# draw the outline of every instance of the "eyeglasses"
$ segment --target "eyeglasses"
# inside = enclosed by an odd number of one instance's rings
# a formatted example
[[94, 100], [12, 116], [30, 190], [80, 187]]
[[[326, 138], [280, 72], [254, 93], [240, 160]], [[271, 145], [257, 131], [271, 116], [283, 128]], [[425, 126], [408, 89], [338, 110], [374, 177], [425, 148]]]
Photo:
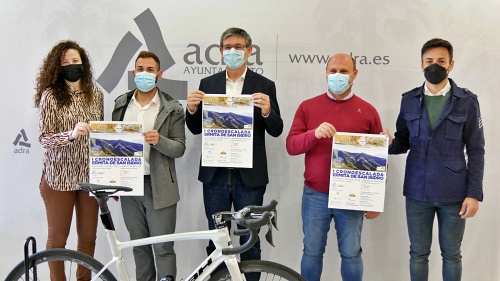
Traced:
[[233, 48], [237, 50], [243, 50], [247, 47], [244, 45], [239, 44], [233, 45], [226, 44], [228, 45], [222, 45], [223, 50], [231, 50]]

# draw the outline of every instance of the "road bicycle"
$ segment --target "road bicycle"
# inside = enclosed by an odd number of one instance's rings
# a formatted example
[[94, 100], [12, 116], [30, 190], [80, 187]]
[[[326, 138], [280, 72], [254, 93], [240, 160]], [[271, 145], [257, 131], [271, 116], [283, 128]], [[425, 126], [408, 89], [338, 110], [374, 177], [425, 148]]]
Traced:
[[[199, 280], [219, 281], [223, 280], [244, 281], [257, 279], [261, 280], [306, 281], [302, 276], [293, 270], [285, 266], [274, 262], [261, 260], [243, 261], [238, 261], [236, 255], [246, 251], [254, 245], [258, 237], [258, 230], [263, 226], [268, 225], [269, 229], [266, 235], [266, 240], [273, 246], [271, 228], [276, 226], [276, 208], [277, 202], [274, 200], [266, 206], [248, 206], [238, 211], [232, 212], [222, 212], [212, 215], [217, 229], [212, 230], [178, 233], [157, 236], [127, 241], [123, 242], [118, 239], [107, 202], [110, 196], [119, 191], [131, 191], [131, 188], [122, 186], [112, 186], [83, 183], [78, 183], [80, 188], [94, 194], [99, 204], [101, 222], [105, 229], [113, 258], [105, 265], [94, 258], [80, 252], [68, 249], [49, 249], [32, 254], [14, 268], [5, 279], [6, 281], [25, 280], [49, 280], [48, 263], [54, 261], [62, 261], [65, 265], [66, 280], [73, 280], [78, 264], [87, 268], [92, 272], [92, 280], [121, 281], [128, 281], [129, 277], [125, 265], [122, 250], [127, 248], [165, 242], [210, 239], [214, 244], [216, 248], [188, 277], [178, 280], [192, 281]], [[231, 239], [228, 225], [233, 221], [246, 228], [234, 230], [234, 235], [249, 235], [247, 242], [240, 246], [234, 247]], [[109, 269], [112, 264], [116, 265], [117, 279]], [[226, 266], [223, 269], [216, 270], [223, 262]]]

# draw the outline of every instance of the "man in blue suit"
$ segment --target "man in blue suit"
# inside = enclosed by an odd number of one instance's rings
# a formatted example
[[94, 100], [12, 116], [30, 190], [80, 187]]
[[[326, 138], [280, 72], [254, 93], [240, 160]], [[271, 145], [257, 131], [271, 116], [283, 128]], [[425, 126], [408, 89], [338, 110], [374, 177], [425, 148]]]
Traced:
[[461, 246], [465, 231], [466, 219], [474, 217], [479, 207], [479, 202], [483, 200], [483, 187], [485, 144], [483, 125], [477, 96], [467, 89], [459, 87], [448, 77], [454, 66], [453, 48], [450, 42], [439, 38], [435, 38], [426, 42], [421, 49], [421, 67], [426, 81], [421, 86], [403, 94], [399, 115], [396, 122], [397, 131], [389, 149], [389, 154], [399, 154], [408, 152], [403, 190], [406, 201], [406, 212], [408, 232], [410, 241], [410, 276], [412, 281], [428, 281], [428, 276], [434, 221], [437, 216], [439, 240], [442, 259], [442, 276], [444, 281], [461, 281], [462, 269]]
[[[247, 59], [252, 53], [252, 39], [245, 30], [238, 28], [230, 28], [222, 34], [220, 41], [220, 51], [226, 66], [226, 71], [212, 75], [201, 80], [199, 89], [189, 93], [187, 97], [186, 123], [189, 130], [196, 135], [202, 132], [202, 101], [205, 93], [214, 94], [225, 94], [233, 96], [244, 95], [251, 95], [254, 103], [253, 147], [253, 163], [252, 168], [210, 167], [200, 166], [198, 179], [203, 183], [203, 191], [205, 211], [210, 230], [215, 228], [211, 214], [222, 211], [230, 211], [232, 206], [237, 210], [249, 205], [262, 205], [264, 195], [268, 181], [267, 160], [265, 146], [265, 131], [274, 137], [278, 137], [283, 131], [283, 125], [276, 96], [276, 88], [274, 82], [254, 72], [247, 68]], [[260, 243], [258, 240], [253, 248], [241, 255], [241, 260], [258, 260], [261, 256]], [[208, 255], [215, 249], [211, 241], [207, 250]], [[242, 236], [239, 243], [244, 243], [249, 236]]]

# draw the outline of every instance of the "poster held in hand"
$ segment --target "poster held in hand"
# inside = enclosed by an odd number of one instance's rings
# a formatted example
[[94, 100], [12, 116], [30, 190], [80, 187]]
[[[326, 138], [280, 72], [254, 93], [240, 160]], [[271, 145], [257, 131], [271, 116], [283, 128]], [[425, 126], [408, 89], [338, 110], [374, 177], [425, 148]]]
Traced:
[[130, 192], [121, 192], [115, 194], [119, 196], [142, 196], [144, 193], [144, 137], [142, 136], [143, 128], [143, 123], [116, 121], [91, 121], [90, 124], [92, 128], [89, 139], [89, 167], [90, 183], [109, 185], [126, 186], [134, 189]]
[[384, 208], [387, 165], [388, 153], [388, 137], [384, 135], [345, 133], [337, 132], [333, 138], [329, 193], [329, 202], [328, 207], [331, 208], [366, 211], [373, 211], [382, 212]]

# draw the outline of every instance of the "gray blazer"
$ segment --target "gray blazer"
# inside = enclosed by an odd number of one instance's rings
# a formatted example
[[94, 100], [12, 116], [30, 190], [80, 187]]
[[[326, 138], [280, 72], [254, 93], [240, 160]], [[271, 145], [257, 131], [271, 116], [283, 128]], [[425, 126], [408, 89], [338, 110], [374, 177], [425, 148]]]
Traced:
[[[150, 170], [152, 186], [153, 202], [154, 209], [160, 209], [171, 206], [178, 202], [180, 198], [175, 167], [175, 158], [181, 157], [185, 151], [185, 126], [184, 111], [182, 105], [167, 94], [159, 90], [161, 105], [153, 129], [158, 131], [160, 135], [159, 143], [151, 147], [149, 159], [150, 163]], [[135, 91], [133, 90], [120, 96], [116, 99], [112, 116], [112, 121], [122, 121], [129, 103]]]

